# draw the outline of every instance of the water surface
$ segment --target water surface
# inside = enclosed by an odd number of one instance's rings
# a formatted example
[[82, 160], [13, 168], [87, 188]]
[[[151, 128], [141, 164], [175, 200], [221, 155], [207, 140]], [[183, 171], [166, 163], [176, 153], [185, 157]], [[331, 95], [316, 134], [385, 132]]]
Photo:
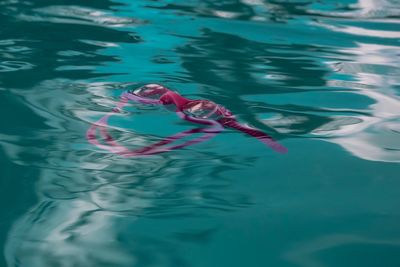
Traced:
[[[400, 265], [399, 189], [400, 157], [400, 3], [396, 0], [287, 1], [239, 0], [134, 1], [122, 0], [75, 1], [71, 0], [40, 1], [0, 0], [0, 109], [3, 123], [0, 129], [0, 245], [3, 252], [0, 266], [18, 267], [199, 266], [359, 267], [376, 266], [394, 267]], [[140, 84], [159, 82], [190, 98], [205, 98], [226, 106], [244, 123], [262, 129], [288, 148], [290, 153], [279, 155], [254, 139], [229, 129], [206, 143], [145, 158], [124, 158], [99, 149], [88, 143], [84, 135], [89, 126], [114, 107], [121, 93]], [[110, 120], [110, 130], [118, 140], [133, 147], [145, 144], [193, 127], [165, 108], [133, 104]]]

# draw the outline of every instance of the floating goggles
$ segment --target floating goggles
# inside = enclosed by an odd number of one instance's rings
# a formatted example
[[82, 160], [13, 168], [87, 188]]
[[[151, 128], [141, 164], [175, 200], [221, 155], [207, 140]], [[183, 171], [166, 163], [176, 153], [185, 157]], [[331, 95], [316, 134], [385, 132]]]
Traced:
[[[208, 100], [193, 100], [185, 98], [177, 93], [163, 86], [156, 84], [148, 84], [137, 89], [125, 92], [121, 95], [121, 99], [115, 108], [90, 127], [87, 132], [87, 138], [89, 142], [98, 147], [126, 157], [136, 156], [140, 156], [156, 154], [188, 146], [208, 140], [225, 129], [224, 127], [232, 128], [254, 137], [277, 152], [282, 153], [286, 153], [287, 149], [275, 141], [267, 134], [259, 130], [240, 124], [231, 112], [222, 106]], [[190, 122], [209, 126], [189, 130], [170, 136], [158, 142], [139, 149], [131, 150], [119, 144], [107, 131], [107, 126], [109, 117], [116, 113], [119, 113], [129, 100], [145, 104], [172, 106], [179, 117]], [[185, 137], [197, 133], [203, 133], [203, 135], [178, 145], [165, 146]], [[95, 137], [98, 129], [106, 144], [102, 143]]]

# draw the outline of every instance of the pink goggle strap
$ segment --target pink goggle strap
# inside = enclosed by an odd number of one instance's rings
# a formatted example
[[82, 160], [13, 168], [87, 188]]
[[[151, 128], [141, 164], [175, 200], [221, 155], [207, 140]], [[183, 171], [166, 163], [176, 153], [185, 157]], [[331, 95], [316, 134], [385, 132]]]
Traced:
[[[125, 147], [116, 142], [112, 136], [107, 132], [108, 118], [114, 114], [119, 113], [123, 106], [127, 104], [129, 94], [122, 94], [121, 100], [113, 110], [113, 111], [104, 116], [90, 127], [87, 132], [87, 138], [90, 143], [100, 148], [125, 157], [142, 156], [157, 154], [181, 148], [202, 142], [210, 139], [223, 130], [223, 127], [218, 122], [210, 120], [204, 120], [190, 117], [178, 111], [178, 115], [183, 119], [193, 122], [212, 126], [207, 128], [197, 128], [185, 131], [171, 136], [151, 145], [138, 149], [132, 150]], [[177, 145], [166, 147], [164, 146], [178, 140], [196, 133], [204, 133], [204, 135]], [[96, 137], [97, 128], [103, 137], [107, 145], [100, 143]]]
[[266, 145], [271, 148], [275, 151], [281, 153], [285, 153], [288, 151], [287, 148], [277, 142], [271, 137], [265, 133], [257, 129], [251, 128], [247, 126], [245, 126], [236, 121], [236, 119], [232, 118], [224, 118], [219, 120], [220, 123], [224, 126], [228, 127], [233, 128], [251, 136], [256, 138]]

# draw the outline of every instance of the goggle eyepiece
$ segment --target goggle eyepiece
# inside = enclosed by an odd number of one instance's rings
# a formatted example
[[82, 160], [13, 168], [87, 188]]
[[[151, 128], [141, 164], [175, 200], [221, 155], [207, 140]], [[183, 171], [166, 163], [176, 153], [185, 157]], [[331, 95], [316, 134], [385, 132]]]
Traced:
[[128, 92], [137, 96], [145, 98], [158, 99], [164, 94], [168, 92], [169, 90], [166, 88], [160, 85], [156, 84], [148, 84], [135, 89], [133, 89], [129, 91]]
[[190, 102], [183, 107], [182, 111], [186, 114], [190, 116], [192, 116], [196, 118], [207, 119], [218, 119], [222, 117], [223, 115], [224, 114], [220, 112], [220, 106], [217, 104], [211, 101], [205, 100], [197, 100], [199, 101], [194, 101]]

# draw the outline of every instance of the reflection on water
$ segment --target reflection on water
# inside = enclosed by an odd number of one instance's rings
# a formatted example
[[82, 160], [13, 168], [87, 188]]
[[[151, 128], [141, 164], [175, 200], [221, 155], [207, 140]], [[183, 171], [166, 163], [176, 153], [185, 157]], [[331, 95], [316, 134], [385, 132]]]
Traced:
[[[385, 259], [386, 266], [398, 266], [397, 253], [399, 245], [397, 201], [400, 123], [399, 76], [399, 3], [391, 0], [295, 1], [233, 0], [223, 1], [147, 1], [103, 0], [80, 3], [73, 1], [2, 1], [0, 5], [1, 38], [0, 43], [0, 113], [8, 123], [0, 132], [0, 158], [2, 169], [2, 202], [11, 205], [2, 209], [0, 233], [5, 259], [1, 259], [1, 266], [261, 266], [368, 266], [376, 261], [357, 251], [371, 251], [370, 255]], [[233, 131], [226, 131], [214, 139], [182, 150], [144, 158], [123, 158], [98, 149], [87, 143], [85, 133], [90, 124], [111, 110], [121, 93], [129, 86], [149, 82], [165, 83], [188, 97], [209, 99], [228, 107], [240, 120], [271, 134], [291, 150], [290, 154], [280, 156], [260, 146], [257, 141]], [[110, 126], [125, 143], [135, 144], [159, 139], [193, 126], [176, 118], [174, 113], [157, 107], [132, 104], [110, 122]], [[350, 254], [352, 260], [341, 262]], [[19, 207], [16, 197], [24, 204]]]
[[[196, 157], [181, 161], [178, 155], [165, 154], [148, 158], [121, 158], [117, 155], [103, 154], [92, 147], [83, 140], [77, 143], [81, 133], [88, 124], [78, 120], [81, 108], [79, 103], [75, 103], [67, 89], [73, 90], [84, 85], [71, 86], [70, 82], [61, 81], [43, 82], [31, 93], [26, 91], [23, 96], [29, 99], [29, 105], [35, 112], [45, 117], [58, 136], [58, 141], [47, 145], [46, 151], [37, 149], [44, 157], [40, 160], [30, 160], [29, 165], [36, 165], [42, 169], [37, 188], [41, 200], [15, 223], [9, 235], [9, 241], [6, 248], [6, 257], [9, 265], [19, 262], [23, 265], [38, 266], [50, 266], [68, 263], [72, 266], [109, 265], [130, 266], [134, 263], [145, 265], [147, 255], [139, 256], [144, 246], [153, 247], [154, 264], [162, 266], [175, 266], [171, 258], [170, 251], [163, 252], [165, 244], [155, 245], [148, 236], [140, 241], [140, 248], [123, 247], [119, 239], [121, 234], [117, 226], [127, 220], [132, 224], [139, 217], [157, 218], [206, 216], [208, 210], [227, 212], [250, 205], [250, 200], [238, 192], [229, 192], [229, 181], [222, 174], [240, 161], [247, 161], [242, 157], [233, 159], [229, 156], [197, 152], [190, 152]], [[85, 91], [102, 88], [102, 90], [119, 89], [119, 84], [89, 85]], [[17, 159], [25, 151], [21, 147], [18, 151], [6, 146], [9, 156]], [[45, 139], [54, 138], [54, 133], [39, 137]], [[89, 104], [91, 100], [86, 92], [83, 96]], [[109, 108], [113, 106], [113, 102], [107, 102]], [[54, 114], [58, 114], [58, 118], [54, 119]]]
[[[324, 265], [321, 259], [329, 258], [329, 253], [336, 255], [342, 265], [343, 264], [358, 262], [363, 263], [363, 266], [372, 266], [379, 265], [394, 266], [396, 265], [396, 261], [391, 260], [395, 254], [400, 243], [398, 240], [389, 239], [383, 240], [371, 238], [367, 238], [355, 235], [337, 234], [338, 235], [324, 236], [320, 237], [305, 244], [299, 244], [299, 248], [289, 251], [285, 256], [288, 260], [299, 266], [306, 266], [319, 267]], [[381, 255], [385, 255], [385, 257], [379, 260], [369, 255], [365, 255], [365, 251], [377, 251], [381, 251]], [[352, 247], [355, 253], [350, 257], [339, 250], [346, 250], [346, 246]], [[355, 260], [356, 256], [362, 259], [360, 260]]]
[[[400, 101], [396, 93], [390, 86], [399, 83], [399, 66], [397, 58], [398, 48], [391, 46], [360, 44], [360, 46], [353, 49], [347, 49], [346, 52], [354, 55], [353, 61], [340, 63], [336, 72], [345, 75], [352, 76], [355, 81], [350, 88], [355, 89], [354, 93], [369, 97], [375, 102], [368, 106], [368, 116], [356, 116], [350, 117], [360, 120], [355, 124], [344, 124], [340, 126], [335, 130], [325, 126], [325, 132], [332, 137], [331, 141], [338, 143], [355, 155], [364, 159], [391, 162], [400, 162], [400, 148], [398, 140], [399, 136], [396, 130], [399, 124], [400, 108]], [[333, 86], [344, 87], [347, 83], [340, 83], [341, 81], [330, 80], [329, 83]], [[339, 120], [344, 121], [340, 117], [335, 119], [337, 125]], [[365, 88], [363, 85], [369, 85]]]

